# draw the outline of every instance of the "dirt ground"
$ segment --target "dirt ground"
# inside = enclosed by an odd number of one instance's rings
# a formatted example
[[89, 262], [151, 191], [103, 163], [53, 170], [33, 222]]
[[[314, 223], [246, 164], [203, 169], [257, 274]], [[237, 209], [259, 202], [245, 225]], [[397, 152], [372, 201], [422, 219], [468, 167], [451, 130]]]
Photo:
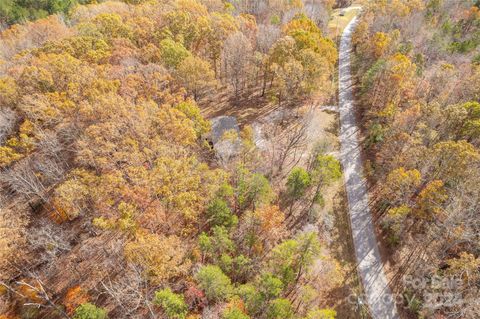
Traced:
[[236, 118], [240, 126], [251, 124], [256, 120], [269, 114], [277, 109], [276, 105], [260, 95], [260, 90], [256, 89], [247, 89], [245, 93], [241, 94], [236, 98], [227, 87], [221, 87], [216, 91], [221, 93], [214, 95], [210, 94], [206, 94], [206, 98], [200, 100], [199, 103], [203, 116], [210, 119], [221, 115], [232, 116]]

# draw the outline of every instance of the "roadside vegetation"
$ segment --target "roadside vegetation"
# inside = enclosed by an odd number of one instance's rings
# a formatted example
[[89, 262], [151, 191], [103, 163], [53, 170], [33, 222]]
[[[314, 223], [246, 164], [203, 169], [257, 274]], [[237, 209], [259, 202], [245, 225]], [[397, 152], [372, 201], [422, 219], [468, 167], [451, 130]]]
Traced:
[[[370, 159], [368, 167], [374, 190], [374, 203], [378, 220], [384, 234], [393, 268], [391, 273], [395, 288], [411, 302], [406, 305], [411, 316], [426, 318], [478, 318], [478, 286], [480, 282], [478, 227], [480, 165], [480, 106], [479, 102], [480, 14], [478, 1], [413, 1], [372, 1], [365, 9], [354, 36], [359, 97], [362, 108], [362, 117], [365, 129], [365, 148]], [[456, 288], [437, 283], [457, 280]], [[428, 297], [441, 296], [433, 302]], [[446, 295], [455, 296], [447, 301]]]

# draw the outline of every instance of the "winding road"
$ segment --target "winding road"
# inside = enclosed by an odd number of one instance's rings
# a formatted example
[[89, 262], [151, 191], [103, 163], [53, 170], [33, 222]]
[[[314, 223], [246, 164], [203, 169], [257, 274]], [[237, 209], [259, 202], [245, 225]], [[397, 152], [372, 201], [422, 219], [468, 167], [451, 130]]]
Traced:
[[343, 31], [340, 46], [339, 73], [339, 102], [340, 124], [341, 160], [343, 168], [348, 201], [350, 219], [357, 264], [357, 270], [362, 282], [366, 301], [373, 319], [398, 319], [399, 317], [383, 268], [368, 202], [367, 183], [363, 173], [359, 128], [356, 122], [350, 65], [352, 46], [351, 42], [352, 34], [357, 22], [356, 16]]

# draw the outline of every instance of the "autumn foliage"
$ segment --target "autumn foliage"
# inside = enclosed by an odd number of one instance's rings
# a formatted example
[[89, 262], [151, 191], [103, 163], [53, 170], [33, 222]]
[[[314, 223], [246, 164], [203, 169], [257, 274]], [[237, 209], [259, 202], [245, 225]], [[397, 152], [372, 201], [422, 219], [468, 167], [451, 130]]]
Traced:
[[[376, 206], [388, 242], [396, 252], [394, 259], [400, 263], [401, 272], [419, 278], [463, 276], [457, 261], [464, 260], [466, 268], [475, 263], [478, 249], [476, 221], [479, 207], [480, 143], [477, 124], [479, 91], [478, 53], [480, 26], [478, 3], [439, 1], [373, 1], [366, 9], [355, 32], [354, 41], [363, 117], [371, 168], [371, 180], [377, 184]], [[465, 304], [451, 306], [440, 303], [434, 310], [427, 304], [411, 308], [412, 313], [421, 316], [474, 318], [476, 310], [470, 301], [474, 293], [470, 285], [463, 285], [459, 294]], [[414, 287], [414, 293], [421, 296], [431, 293], [433, 287]], [[399, 285], [403, 289], [413, 289]]]

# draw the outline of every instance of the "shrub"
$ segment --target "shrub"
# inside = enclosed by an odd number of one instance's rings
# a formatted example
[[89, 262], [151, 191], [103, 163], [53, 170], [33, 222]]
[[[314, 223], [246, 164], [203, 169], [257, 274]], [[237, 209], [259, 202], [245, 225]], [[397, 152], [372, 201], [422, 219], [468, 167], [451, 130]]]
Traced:
[[106, 319], [108, 318], [106, 310], [102, 308], [98, 308], [98, 307], [90, 303], [85, 303], [76, 308], [73, 318], [74, 319]]
[[161, 290], [155, 292], [155, 296], [153, 302], [157, 305], [161, 306], [166, 316], [170, 319], [185, 319], [187, 312], [187, 306], [183, 296], [179, 294], [174, 293], [168, 288]]
[[204, 292], [208, 300], [211, 302], [223, 301], [232, 294], [232, 287], [230, 278], [223, 273], [221, 269], [217, 266], [211, 265], [206, 265], [201, 268], [198, 273], [196, 277], [199, 283], [199, 285]]

